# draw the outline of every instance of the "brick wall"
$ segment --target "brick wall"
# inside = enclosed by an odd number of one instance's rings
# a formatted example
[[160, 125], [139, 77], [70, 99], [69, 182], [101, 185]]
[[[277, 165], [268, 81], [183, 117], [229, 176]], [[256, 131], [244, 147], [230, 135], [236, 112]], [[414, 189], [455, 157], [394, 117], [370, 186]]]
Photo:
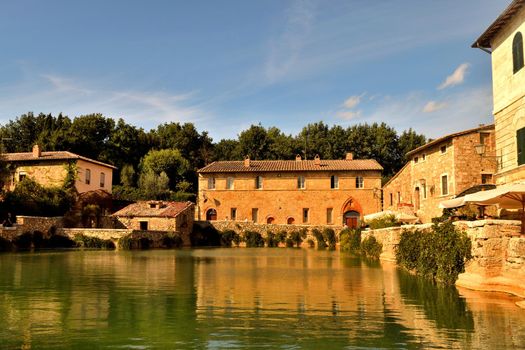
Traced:
[[[270, 217], [274, 219], [275, 224], [287, 224], [289, 219], [293, 218], [295, 224], [303, 224], [303, 209], [308, 208], [308, 224], [320, 225], [327, 224], [327, 209], [332, 208], [332, 223], [337, 224], [342, 224], [344, 211], [351, 210], [357, 211], [362, 215], [376, 212], [381, 210], [380, 196], [381, 175], [379, 171], [348, 171], [342, 172], [263, 173], [263, 189], [255, 189], [255, 177], [262, 174], [199, 174], [199, 193], [197, 219], [206, 220], [206, 212], [210, 209], [217, 210], [217, 220], [224, 220], [231, 219], [231, 209], [236, 208], [236, 219], [240, 221], [252, 220], [252, 208], [258, 208], [258, 223], [266, 223]], [[336, 174], [339, 178], [339, 189], [330, 189], [330, 176]], [[297, 176], [306, 176], [305, 189], [297, 189]], [[207, 189], [209, 176], [216, 176], [216, 188], [211, 190]], [[364, 176], [364, 188], [356, 188], [356, 176]], [[234, 177], [234, 189], [226, 189], [226, 177]], [[350, 201], [352, 205], [347, 206]]]

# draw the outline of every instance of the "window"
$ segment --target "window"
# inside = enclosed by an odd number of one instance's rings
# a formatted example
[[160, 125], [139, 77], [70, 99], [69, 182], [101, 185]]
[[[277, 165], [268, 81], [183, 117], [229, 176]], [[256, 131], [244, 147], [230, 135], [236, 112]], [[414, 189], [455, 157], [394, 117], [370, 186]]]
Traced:
[[233, 177], [229, 177], [227, 178], [227, 182], [226, 186], [228, 190], [230, 190], [234, 189], [234, 179]]
[[422, 183], [421, 187], [422, 189], [422, 198], [425, 199], [427, 198], [426, 183]]
[[23, 181], [27, 176], [26, 172], [21, 172], [23, 171], [19, 172], [19, 182]]
[[257, 223], [258, 219], [258, 208], [252, 208], [252, 221], [255, 223]]
[[308, 223], [309, 221], [309, 208], [303, 208], [303, 223]]
[[235, 208], [231, 208], [230, 212], [230, 216], [231, 220], [236, 220], [237, 209]]
[[418, 163], [419, 158], [417, 156], [415, 157], [414, 158], [414, 163]]
[[442, 175], [441, 178], [441, 194], [444, 195], [448, 195], [448, 175]]
[[480, 144], [484, 145], [485, 143], [486, 145], [486, 141], [490, 135], [491, 134], [487, 133], [481, 132], [480, 135]]
[[256, 189], [262, 189], [263, 187], [263, 180], [262, 176], [257, 176], [255, 180], [255, 185]]
[[210, 177], [209, 179], [208, 177], [208, 189], [215, 189], [216, 183], [216, 179], [214, 177]]
[[394, 205], [393, 204], [393, 193], [390, 193], [390, 206]]
[[141, 221], [139, 222], [140, 228], [140, 230], [145, 231], [149, 230], [148, 229], [148, 222], [146, 221]]
[[422, 155], [422, 161], [425, 161], [426, 159], [426, 155], [424, 152]]
[[484, 184], [491, 184], [492, 182], [492, 174], [482, 174], [481, 177], [481, 183]]
[[440, 147], [440, 151], [442, 155], [443, 154], [446, 153], [447, 149], [447, 147], [448, 146], [444, 145]]
[[85, 174], [85, 183], [89, 185], [90, 183], [91, 177], [91, 173], [90, 169], [86, 169]]
[[333, 208], [327, 208], [326, 214], [327, 216], [327, 224], [333, 224]]
[[512, 46], [513, 66], [513, 73], [517, 73], [524, 65], [524, 60], [523, 41], [522, 34], [518, 31], [514, 37]]
[[100, 187], [103, 188], [105, 187], [105, 175], [106, 174], [102, 173], [100, 175]]
[[517, 130], [517, 153], [518, 165], [520, 165], [525, 164], [525, 128], [522, 128]]
[[363, 177], [359, 176], [357, 177], [356, 178], [356, 188], [363, 188], [364, 186], [364, 182]]
[[397, 198], [398, 204], [401, 203], [401, 193], [399, 192], [397, 192]]
[[303, 176], [299, 176], [297, 179], [297, 188], [300, 189], [305, 189], [305, 177]]
[[332, 175], [331, 178], [331, 189], [338, 189], [339, 187], [338, 176], [334, 175]]

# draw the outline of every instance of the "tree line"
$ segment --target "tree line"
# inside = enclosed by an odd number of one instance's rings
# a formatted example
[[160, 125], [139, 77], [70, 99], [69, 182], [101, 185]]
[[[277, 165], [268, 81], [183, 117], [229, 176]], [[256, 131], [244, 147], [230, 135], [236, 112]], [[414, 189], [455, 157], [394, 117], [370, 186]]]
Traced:
[[123, 199], [185, 199], [193, 197], [197, 190], [197, 176], [195, 171], [213, 161], [226, 160], [242, 160], [246, 155], [255, 160], [295, 159], [296, 153], [309, 160], [318, 154], [322, 159], [344, 159], [346, 152], [353, 152], [355, 159], [376, 159], [384, 168], [383, 177], [387, 179], [397, 172], [406, 162], [405, 153], [424, 144], [426, 137], [410, 129], [398, 134], [396, 130], [385, 123], [357, 124], [345, 128], [339, 125], [329, 126], [322, 122], [308, 124], [296, 135], [286, 134], [276, 127], [267, 128], [260, 125], [253, 125], [243, 131], [234, 139], [223, 139], [215, 143], [206, 131], [199, 132], [192, 123], [164, 123], [148, 131], [127, 123], [122, 119], [115, 120], [99, 114], [82, 115], [72, 119], [64, 115], [26, 113], [0, 126], [0, 136], [4, 152], [29, 152], [34, 144], [39, 144], [43, 151], [68, 151], [114, 165], [118, 168], [113, 177], [114, 195]]

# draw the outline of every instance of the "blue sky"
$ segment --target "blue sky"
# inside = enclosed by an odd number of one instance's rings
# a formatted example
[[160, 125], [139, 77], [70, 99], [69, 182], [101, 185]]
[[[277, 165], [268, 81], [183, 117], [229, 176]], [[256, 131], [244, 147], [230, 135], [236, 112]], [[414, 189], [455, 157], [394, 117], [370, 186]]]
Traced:
[[287, 1], [282, 0], [160, 1], [91, 1], [20, 0], [0, 3], [0, 124], [29, 111], [51, 113], [63, 112], [71, 117], [96, 112], [115, 118], [123, 118], [130, 123], [148, 130], [164, 122], [193, 122], [199, 130], [207, 130], [215, 141], [234, 137], [250, 125], [276, 126], [287, 133], [296, 134], [306, 123], [319, 121], [347, 126], [357, 123], [383, 121], [401, 131], [410, 127], [432, 138], [492, 121], [490, 55], [469, 47], [511, 0], [323, 0]]

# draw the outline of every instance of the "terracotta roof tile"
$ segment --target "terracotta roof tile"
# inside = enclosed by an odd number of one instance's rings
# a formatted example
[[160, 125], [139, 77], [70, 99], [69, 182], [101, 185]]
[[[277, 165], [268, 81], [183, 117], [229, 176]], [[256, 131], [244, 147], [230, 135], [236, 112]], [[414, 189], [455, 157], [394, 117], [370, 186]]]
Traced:
[[50, 152], [41, 152], [40, 157], [35, 157], [32, 152], [12, 153], [4, 153], [0, 155], [5, 161], [18, 162], [46, 161], [49, 160], [72, 160], [81, 159], [93, 163], [109, 167], [113, 169], [117, 169], [115, 166], [95, 160], [67, 151], [52, 151]]
[[[175, 218], [186, 209], [194, 205], [192, 202], [156, 201], [140, 201], [127, 206], [111, 215], [113, 216], [128, 217], [166, 217]], [[153, 209], [150, 204], [156, 204]]]
[[263, 161], [250, 160], [250, 167], [244, 167], [244, 161], [222, 161], [214, 162], [198, 170], [199, 173], [211, 173], [228, 172], [232, 173], [245, 172], [280, 172], [313, 171], [340, 171], [345, 170], [349, 171], [358, 170], [372, 170], [379, 171], [383, 170], [382, 166], [375, 160], [365, 159], [367, 160], [321, 160], [320, 164], [316, 164], [314, 160], [303, 160], [299, 161], [293, 160], [261, 160]]

